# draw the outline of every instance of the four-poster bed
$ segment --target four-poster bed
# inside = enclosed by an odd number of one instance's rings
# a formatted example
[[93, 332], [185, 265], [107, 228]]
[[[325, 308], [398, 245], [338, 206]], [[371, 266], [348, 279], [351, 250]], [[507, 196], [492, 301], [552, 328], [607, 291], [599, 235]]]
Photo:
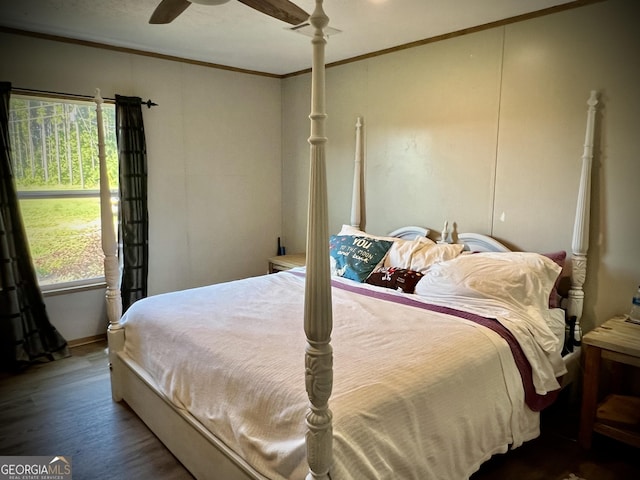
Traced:
[[[196, 478], [243, 479], [288, 478], [327, 479], [350, 478], [448, 478], [470, 476], [490, 456], [521, 444], [539, 434], [539, 410], [554, 399], [567, 362], [576, 362], [578, 349], [563, 360], [560, 355], [562, 339], [551, 336], [548, 305], [511, 306], [494, 299], [467, 298], [464, 306], [442, 286], [456, 277], [458, 271], [497, 261], [511, 276], [510, 263], [531, 271], [536, 290], [525, 294], [545, 301], [561, 267], [539, 255], [512, 252], [495, 240], [480, 234], [458, 234], [459, 246], [429, 241], [426, 230], [408, 226], [379, 239], [359, 230], [362, 208], [362, 122], [358, 118], [351, 227], [345, 226], [337, 237], [348, 237], [359, 245], [374, 243], [384, 246], [387, 259], [392, 249], [404, 268], [415, 267], [421, 271], [414, 295], [332, 275], [333, 254], [329, 248], [325, 168], [324, 89], [324, 28], [329, 24], [320, 0], [309, 20], [314, 28], [311, 114], [309, 203], [306, 268], [152, 297], [136, 302], [121, 319], [116, 248], [105, 173], [101, 181], [103, 238], [109, 321], [108, 338], [113, 400], [126, 402]], [[567, 315], [575, 318], [577, 338], [582, 310], [588, 231], [590, 172], [596, 96], [591, 92], [579, 198], [574, 229], [571, 287]], [[303, 347], [306, 396], [302, 390]], [[463, 243], [466, 249], [483, 254], [461, 254]], [[96, 97], [100, 130], [100, 93]], [[539, 339], [524, 331], [540, 330]], [[100, 160], [104, 164], [103, 141]]]

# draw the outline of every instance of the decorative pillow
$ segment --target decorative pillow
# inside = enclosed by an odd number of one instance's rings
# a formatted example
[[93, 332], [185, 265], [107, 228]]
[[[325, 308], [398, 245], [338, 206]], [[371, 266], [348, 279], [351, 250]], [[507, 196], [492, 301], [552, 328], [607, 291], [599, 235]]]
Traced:
[[[562, 269], [559, 275], [555, 282], [550, 294], [549, 301], [549, 309], [560, 307], [560, 296], [558, 292], [558, 285], [562, 276]], [[560, 251], [556, 252], [543, 254], [543, 255], [551, 259], [563, 269], [565, 264], [566, 256], [566, 251]]]
[[422, 273], [402, 268], [388, 267], [382, 267], [377, 269], [366, 278], [366, 283], [396, 290], [400, 290], [406, 293], [414, 293], [416, 284], [423, 277]]
[[360, 236], [342, 235], [332, 235], [330, 238], [330, 252], [331, 274], [351, 279], [362, 283], [383, 260], [393, 243], [389, 241]]
[[384, 267], [396, 267], [409, 269], [412, 255], [414, 251], [421, 248], [426, 245], [435, 245], [435, 242], [426, 237], [418, 237], [414, 240], [407, 240], [393, 237], [383, 236], [378, 236], [367, 233], [349, 225], [343, 225], [339, 235], [352, 235], [394, 242], [385, 258], [384, 263]]
[[548, 308], [549, 294], [560, 272], [561, 268], [554, 262], [541, 254], [526, 252], [482, 252], [471, 255], [461, 255], [451, 260], [435, 264], [426, 272], [423, 278], [416, 286], [415, 292], [426, 297], [441, 298], [457, 297], [496, 300], [516, 308], [526, 310], [529, 306], [545, 312]]

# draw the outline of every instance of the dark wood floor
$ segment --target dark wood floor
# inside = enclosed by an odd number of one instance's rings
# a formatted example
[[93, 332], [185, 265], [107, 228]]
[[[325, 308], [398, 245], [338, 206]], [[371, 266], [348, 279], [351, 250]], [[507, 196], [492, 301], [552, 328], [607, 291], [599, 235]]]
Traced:
[[[125, 404], [115, 403], [111, 400], [105, 343], [73, 348], [72, 357], [47, 364], [37, 365], [18, 375], [0, 377], [0, 455], [63, 455], [71, 458], [74, 480], [132, 479], [189, 479], [193, 478]], [[563, 399], [543, 415], [542, 436], [513, 451], [492, 458], [471, 480], [563, 480], [572, 474], [587, 480], [623, 480], [640, 478], [640, 451], [596, 435], [592, 451], [584, 452], [576, 445], [577, 417], [567, 406], [571, 403]]]
[[34, 366], [18, 376], [0, 378], [0, 455], [54, 455], [71, 457], [73, 480], [98, 480], [159, 479], [192, 480], [193, 478], [125, 404], [112, 402], [111, 397], [106, 342], [73, 348], [71, 357], [51, 363]]
[[600, 435], [594, 435], [592, 448], [588, 451], [581, 449], [576, 442], [579, 426], [579, 405], [562, 395], [556, 403], [543, 412], [541, 418], [541, 436], [503, 455], [497, 455], [482, 466], [479, 472], [472, 476], [470, 480], [496, 480], [500, 479], [539, 480], [565, 480], [573, 474], [577, 479], [594, 480], [627, 480], [640, 478], [640, 450]]

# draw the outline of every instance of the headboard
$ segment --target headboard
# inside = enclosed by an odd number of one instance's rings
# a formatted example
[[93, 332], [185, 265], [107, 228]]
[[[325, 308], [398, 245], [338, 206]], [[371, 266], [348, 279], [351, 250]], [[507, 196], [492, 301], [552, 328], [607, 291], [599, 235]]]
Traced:
[[[507, 246], [489, 236], [477, 233], [461, 233], [457, 235], [456, 243], [460, 243], [464, 244], [464, 250], [474, 252], [506, 252], [511, 251]], [[413, 240], [417, 237], [427, 237], [431, 231], [423, 227], [415, 226], [405, 226], [388, 233], [387, 236], [392, 237], [409, 240]], [[452, 241], [441, 241], [437, 243], [455, 243]], [[351, 225], [356, 228], [360, 228], [356, 225]]]
[[[395, 230], [389, 233], [388, 236], [403, 239], [409, 240], [413, 240], [417, 237], [427, 237], [429, 233], [429, 230], [425, 228], [416, 226], [406, 226]], [[357, 228], [360, 226], [351, 225]]]
[[511, 250], [503, 244], [491, 237], [482, 234], [474, 233], [460, 233], [457, 237], [457, 243], [462, 243], [465, 245], [464, 250], [474, 252], [507, 252]]

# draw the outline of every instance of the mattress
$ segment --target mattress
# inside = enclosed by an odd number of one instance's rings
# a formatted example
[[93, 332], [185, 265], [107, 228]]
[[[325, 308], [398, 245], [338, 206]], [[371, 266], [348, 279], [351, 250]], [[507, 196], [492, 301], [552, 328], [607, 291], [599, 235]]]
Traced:
[[[334, 459], [331, 475], [333, 480], [358, 478], [467, 479], [487, 459], [539, 435], [539, 414], [526, 405], [522, 373], [507, 341], [497, 332], [472, 320], [417, 305], [425, 300], [415, 296], [334, 277], [332, 290], [333, 316], [334, 383], [330, 406], [333, 413]], [[177, 408], [184, 409], [265, 477], [276, 479], [304, 479], [307, 471], [304, 437], [308, 401], [304, 387], [304, 271], [290, 271], [145, 298], [132, 305], [122, 319], [126, 334], [125, 354], [151, 374], [158, 387]], [[526, 349], [534, 375], [558, 368], [539, 350]], [[513, 328], [514, 338], [524, 345], [532, 343], [530, 329]], [[482, 306], [474, 304], [473, 315], [483, 314]]]

